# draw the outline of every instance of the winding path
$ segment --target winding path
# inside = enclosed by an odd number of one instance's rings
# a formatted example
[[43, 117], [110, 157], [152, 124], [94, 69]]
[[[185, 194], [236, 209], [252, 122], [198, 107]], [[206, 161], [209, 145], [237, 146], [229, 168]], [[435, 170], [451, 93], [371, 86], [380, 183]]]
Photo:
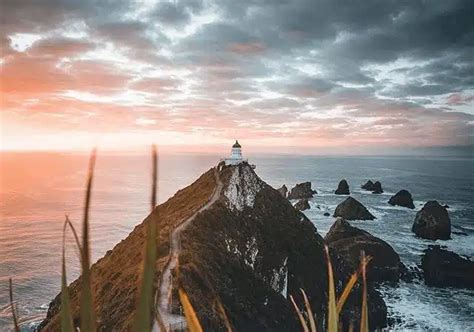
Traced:
[[185, 326], [186, 322], [184, 316], [178, 315], [174, 315], [170, 313], [170, 304], [172, 293], [172, 272], [177, 265], [181, 248], [180, 243], [180, 236], [182, 231], [186, 229], [189, 224], [193, 221], [198, 214], [206, 210], [214, 204], [220, 196], [223, 186], [218, 173], [217, 168], [214, 169], [214, 174], [217, 185], [209, 201], [191, 216], [176, 226], [170, 234], [170, 252], [169, 259], [161, 276], [158, 289], [155, 295], [155, 307], [160, 324], [156, 320], [153, 327], [153, 331], [160, 331], [159, 325], [168, 332], [170, 329], [170, 325], [178, 325]]

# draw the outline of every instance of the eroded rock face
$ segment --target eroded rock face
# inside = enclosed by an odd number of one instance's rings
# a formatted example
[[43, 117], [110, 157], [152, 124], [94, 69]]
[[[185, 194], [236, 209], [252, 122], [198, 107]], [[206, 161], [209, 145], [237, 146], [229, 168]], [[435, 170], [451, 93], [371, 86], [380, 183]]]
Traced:
[[307, 198], [305, 199], [312, 198], [314, 193], [315, 195], [317, 192], [311, 188], [311, 182], [303, 182], [305, 183], [300, 183], [295, 186], [295, 187], [291, 189], [290, 193], [288, 195], [288, 199], [302, 199]]
[[297, 210], [302, 211], [310, 209], [310, 207], [309, 203], [307, 199], [302, 199], [298, 201], [294, 206]]
[[341, 217], [347, 220], [371, 220], [376, 219], [367, 209], [367, 208], [358, 201], [352, 197], [348, 197], [348, 198], [339, 204], [336, 208], [334, 213], [334, 217]]
[[422, 258], [421, 265], [425, 282], [428, 286], [467, 288], [474, 289], [474, 262], [447, 250], [442, 249], [438, 246], [431, 246], [425, 250]]
[[399, 206], [406, 207], [411, 209], [415, 208], [411, 194], [406, 190], [401, 190], [398, 192], [393, 196], [389, 199], [388, 204], [395, 206]]
[[451, 231], [451, 224], [447, 209], [436, 201], [428, 201], [416, 215], [414, 223], [411, 230], [418, 236], [426, 239], [437, 240], [437, 239], [446, 240], [450, 239]]
[[287, 189], [286, 185], [284, 185], [278, 189], [276, 190], [285, 198], [287, 198], [288, 193], [288, 189]]
[[372, 259], [368, 266], [368, 282], [398, 281], [402, 272], [402, 265], [399, 256], [389, 244], [382, 240], [361, 229], [354, 227], [347, 221], [339, 217], [331, 227], [325, 238], [325, 243], [331, 248], [335, 250], [343, 257], [345, 263], [354, 270], [358, 268], [362, 249], [367, 256], [371, 256]]
[[339, 182], [338, 187], [335, 192], [335, 194], [340, 195], [349, 195], [350, 193], [349, 186], [346, 180], [344, 179]]

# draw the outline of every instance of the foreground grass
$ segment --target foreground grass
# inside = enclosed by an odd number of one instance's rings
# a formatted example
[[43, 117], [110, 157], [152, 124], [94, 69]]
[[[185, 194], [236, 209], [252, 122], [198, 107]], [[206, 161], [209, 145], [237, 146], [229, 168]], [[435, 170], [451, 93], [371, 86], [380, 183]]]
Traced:
[[[91, 284], [89, 226], [89, 214], [96, 157], [96, 150], [93, 150], [90, 157], [87, 177], [84, 210], [82, 226], [82, 244], [75, 229], [67, 216], [63, 226], [61, 276], [61, 303], [60, 310], [61, 332], [68, 332], [77, 331], [73, 323], [69, 291], [67, 285], [65, 254], [65, 238], [67, 226], [71, 229], [78, 247], [82, 271], [82, 288], [80, 300], [80, 331], [93, 332], [97, 331], [97, 325], [93, 294]], [[154, 317], [154, 282], [156, 258], [157, 254], [156, 249], [156, 226], [159, 213], [155, 213], [146, 228], [143, 267], [139, 295], [137, 301], [132, 331], [151, 331], [155, 323], [163, 330], [169, 329]], [[326, 323], [328, 332], [338, 332], [340, 328], [339, 317], [343, 307], [349, 295], [361, 274], [362, 276], [362, 306], [360, 324], [360, 331], [365, 332], [369, 330], [367, 303], [367, 291], [366, 268], [371, 258], [362, 253], [359, 269], [352, 274], [338, 300], [335, 293], [334, 276], [328, 248], [325, 247], [328, 272], [328, 312]], [[305, 307], [303, 312], [290, 294], [290, 299], [294, 307], [302, 328], [306, 332], [317, 332], [315, 318], [309, 300], [305, 292], [301, 289]], [[185, 290], [180, 285], [178, 292], [182, 307], [183, 307], [188, 329], [192, 332], [199, 332], [203, 331], [201, 324]], [[155, 209], [157, 202], [158, 154], [155, 146], [152, 146], [152, 169], [151, 212]], [[13, 298], [13, 286], [12, 279], [9, 279], [9, 291], [12, 316], [15, 332], [20, 332], [17, 313]], [[217, 301], [218, 309], [228, 331], [233, 330], [221, 302]]]

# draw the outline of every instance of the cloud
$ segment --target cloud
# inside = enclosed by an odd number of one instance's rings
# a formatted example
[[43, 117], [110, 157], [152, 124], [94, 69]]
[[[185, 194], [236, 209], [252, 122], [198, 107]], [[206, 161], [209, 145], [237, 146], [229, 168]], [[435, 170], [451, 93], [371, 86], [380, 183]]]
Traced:
[[[473, 143], [474, 85], [474, 22], [471, 17], [474, 2], [467, 0], [425, 2], [421, 0], [383, 1], [283, 0], [203, 1], [185, 0], [137, 3], [133, 2], [51, 0], [42, 2], [26, 1], [3, 1], [1, 5], [2, 17], [0, 24], [2, 114], [8, 123], [33, 127], [47, 122], [48, 133], [69, 128], [85, 132], [155, 130], [189, 133], [189, 142], [203, 133], [212, 133], [213, 141], [244, 135], [261, 143], [303, 146], [343, 146], [348, 143], [375, 146], [452, 145]], [[13, 41], [24, 40], [24, 48], [13, 47]]]

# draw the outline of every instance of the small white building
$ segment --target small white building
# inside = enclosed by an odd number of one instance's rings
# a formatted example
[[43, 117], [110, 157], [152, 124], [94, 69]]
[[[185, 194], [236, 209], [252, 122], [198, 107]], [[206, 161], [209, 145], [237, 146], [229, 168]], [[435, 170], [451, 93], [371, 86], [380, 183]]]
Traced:
[[[248, 164], [248, 160], [243, 158], [242, 153], [242, 148], [237, 139], [232, 147], [230, 158], [225, 158], [220, 160], [226, 163], [224, 164], [227, 165], [235, 165], [239, 164], [243, 162], [247, 162]], [[251, 164], [252, 168], [255, 168], [255, 166]]]

